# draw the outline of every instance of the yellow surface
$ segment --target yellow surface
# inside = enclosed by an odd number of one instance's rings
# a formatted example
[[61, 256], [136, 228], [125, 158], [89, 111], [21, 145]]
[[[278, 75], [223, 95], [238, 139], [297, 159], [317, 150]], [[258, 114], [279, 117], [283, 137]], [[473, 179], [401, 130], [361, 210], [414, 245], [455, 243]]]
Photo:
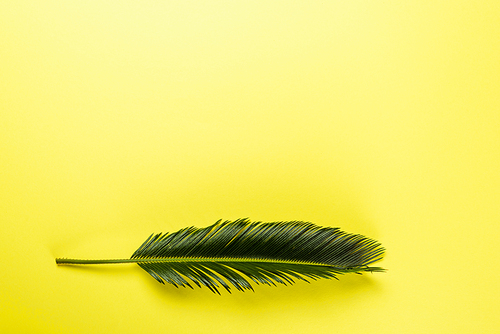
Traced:
[[[500, 4], [495, 1], [272, 1], [252, 2], [230, 1], [93, 1], [1, 1], [0, 6], [0, 199], [1, 242], [0, 333], [488, 333], [500, 329], [498, 268], [500, 249]], [[379, 264], [389, 269], [386, 274], [348, 275], [337, 281], [324, 280], [287, 287], [257, 287], [255, 292], [214, 295], [207, 289], [180, 289], [160, 285], [135, 265], [76, 268], [55, 266], [54, 257], [100, 258], [129, 257], [151, 232], [172, 232], [184, 226], [207, 226], [220, 218], [233, 219], [243, 217], [264, 221], [305, 220], [376, 238], [387, 248], [386, 258]]]

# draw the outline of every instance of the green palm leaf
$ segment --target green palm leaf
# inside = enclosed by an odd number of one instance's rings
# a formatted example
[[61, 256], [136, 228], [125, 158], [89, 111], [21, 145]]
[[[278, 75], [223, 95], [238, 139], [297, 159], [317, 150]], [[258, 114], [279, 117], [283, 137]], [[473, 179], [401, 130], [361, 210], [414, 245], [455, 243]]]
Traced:
[[303, 280], [323, 278], [336, 278], [337, 274], [385, 271], [381, 268], [368, 266], [383, 258], [384, 249], [377, 241], [358, 235], [345, 233], [338, 228], [320, 227], [310, 223], [297, 221], [265, 223], [259, 222], [250, 222], [247, 218], [234, 221], [218, 221], [213, 225], [203, 228], [188, 227], [173, 233], [151, 235], [134, 253], [130, 259], [98, 260], [55, 259], [58, 265], [118, 263], [136, 263], [160, 283], [169, 283], [177, 287], [192, 287], [191, 282], [200, 287], [204, 286], [218, 294], [220, 286], [230, 292], [231, 285], [240, 290], [253, 290], [251, 283], [273, 285], [294, 283], [294, 279]]

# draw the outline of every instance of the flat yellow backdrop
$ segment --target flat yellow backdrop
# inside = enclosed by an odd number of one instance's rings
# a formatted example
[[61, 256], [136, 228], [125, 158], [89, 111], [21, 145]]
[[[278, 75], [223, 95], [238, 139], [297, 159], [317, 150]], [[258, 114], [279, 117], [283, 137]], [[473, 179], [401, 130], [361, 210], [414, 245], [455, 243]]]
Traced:
[[[0, 333], [487, 333], [500, 329], [499, 313], [500, 157], [500, 2], [488, 1], [15, 1], [0, 3], [0, 247], [2, 268], [0, 275]], [[340, 281], [323, 280], [286, 287], [257, 286], [255, 292], [214, 295], [207, 289], [181, 289], [161, 285], [135, 265], [56, 267], [55, 257], [98, 258], [126, 258], [153, 232], [172, 232], [186, 226], [205, 227], [219, 219], [234, 219], [244, 217], [259, 221], [306, 220], [324, 226], [336, 226], [380, 240], [388, 251], [380, 265], [389, 269], [387, 273], [342, 276]]]

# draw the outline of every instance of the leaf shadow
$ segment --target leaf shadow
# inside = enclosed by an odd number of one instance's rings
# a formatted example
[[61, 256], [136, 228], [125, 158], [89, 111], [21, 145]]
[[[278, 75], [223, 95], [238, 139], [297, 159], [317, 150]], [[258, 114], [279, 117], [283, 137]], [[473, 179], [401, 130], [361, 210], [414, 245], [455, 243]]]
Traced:
[[113, 265], [104, 266], [102, 265], [59, 265], [60, 268], [65, 270], [76, 271], [89, 272], [93, 275], [103, 275], [113, 277], [121, 277], [125, 274], [129, 274], [135, 271], [140, 268], [134, 268], [136, 267], [129, 264], [115, 264]]
[[381, 293], [383, 289], [379, 279], [370, 274], [359, 275], [355, 274], [341, 275], [338, 280], [322, 279], [308, 283], [301, 281], [285, 286], [281, 284], [274, 286], [258, 285], [252, 284], [254, 291], [239, 291], [232, 287], [230, 294], [221, 287], [219, 295], [215, 294], [205, 287], [199, 288], [193, 285], [193, 289], [181, 287], [177, 288], [169, 284], [161, 285], [144, 272], [143, 276], [146, 289], [165, 301], [166, 306], [172, 303], [177, 307], [181, 307], [189, 309], [195, 308], [199, 305], [204, 305], [204, 310], [210, 309], [217, 310], [223, 309], [230, 312], [261, 312], [265, 310], [273, 310], [277, 308], [282, 311], [295, 308], [300, 308], [310, 305], [317, 305], [326, 304], [344, 307], [347, 302], [361, 299]]
[[121, 286], [133, 285], [138, 288], [131, 289], [138, 299], [150, 298], [157, 299], [166, 311], [175, 308], [180, 310], [207, 313], [215, 317], [228, 313], [235, 316], [252, 315], [257, 316], [263, 312], [267, 312], [272, 316], [277, 316], [291, 310], [323, 310], [336, 311], [330, 316], [340, 316], [350, 306], [361, 305], [368, 299], [383, 294], [383, 273], [347, 274], [338, 276], [338, 280], [328, 279], [311, 280], [310, 283], [299, 281], [292, 285], [283, 285], [271, 286], [251, 284], [255, 290], [242, 292], [232, 288], [230, 293], [221, 288], [220, 295], [212, 293], [209, 289], [204, 287], [200, 288], [193, 284], [193, 289], [181, 287], [177, 288], [169, 284], [162, 285], [137, 265], [129, 264], [117, 264], [107, 266], [96, 265], [74, 266], [60, 266], [59, 268], [83, 275], [88, 274], [90, 280], [105, 280], [105, 284], [113, 284], [117, 283]]

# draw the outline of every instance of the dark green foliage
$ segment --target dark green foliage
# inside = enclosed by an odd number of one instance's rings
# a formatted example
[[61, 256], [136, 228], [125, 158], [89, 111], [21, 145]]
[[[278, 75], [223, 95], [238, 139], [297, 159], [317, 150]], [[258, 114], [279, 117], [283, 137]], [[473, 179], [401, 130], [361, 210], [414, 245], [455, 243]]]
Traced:
[[253, 290], [248, 279], [258, 284], [276, 285], [275, 283], [292, 284], [294, 279], [304, 280], [322, 278], [336, 278], [336, 275], [349, 272], [384, 271], [380, 268], [367, 266], [383, 258], [384, 250], [379, 243], [363, 236], [346, 233], [337, 228], [319, 227], [313, 224], [299, 221], [270, 223], [250, 222], [246, 218], [234, 221], [218, 221], [214, 225], [204, 228], [189, 227], [170, 234], [152, 234], [130, 258], [137, 260], [139, 265], [160, 283], [169, 283], [175, 286], [187, 286], [192, 287], [186, 278], [200, 286], [205, 286], [217, 294], [220, 285], [230, 292], [230, 284], [242, 291], [246, 289]]
[[323, 278], [336, 278], [336, 275], [346, 273], [379, 272], [385, 270], [379, 267], [368, 267], [373, 263], [382, 259], [385, 250], [378, 242], [360, 235], [346, 233], [337, 228], [319, 227], [311, 223], [297, 221], [268, 223], [250, 222], [247, 218], [234, 221], [218, 221], [214, 225], [204, 228], [188, 227], [173, 233], [151, 235], [134, 253], [130, 259], [96, 260], [56, 259], [56, 264], [94, 264], [117, 263], [136, 263], [158, 281], [163, 284], [170, 283], [177, 287], [192, 287], [192, 283], [200, 287], [204, 286], [218, 294], [220, 286], [230, 292], [231, 285], [241, 291], [253, 289], [250, 283], [273, 285], [277, 283], [285, 284], [293, 284], [295, 279], [303, 280]]

